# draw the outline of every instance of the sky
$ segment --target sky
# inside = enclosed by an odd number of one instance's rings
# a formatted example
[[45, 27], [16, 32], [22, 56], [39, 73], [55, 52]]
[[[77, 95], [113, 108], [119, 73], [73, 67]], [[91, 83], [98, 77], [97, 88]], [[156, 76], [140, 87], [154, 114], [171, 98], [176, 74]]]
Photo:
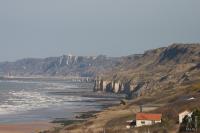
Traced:
[[101, 54], [112, 56], [119, 56], [142, 53], [146, 50], [169, 45], [173, 43], [195, 43], [200, 42], [200, 0], [0, 0], [0, 61], [12, 61], [23, 58], [34, 57], [38, 58], [40, 57], [59, 56], [65, 54], [82, 55], [86, 56], [91, 55], [93, 56]]

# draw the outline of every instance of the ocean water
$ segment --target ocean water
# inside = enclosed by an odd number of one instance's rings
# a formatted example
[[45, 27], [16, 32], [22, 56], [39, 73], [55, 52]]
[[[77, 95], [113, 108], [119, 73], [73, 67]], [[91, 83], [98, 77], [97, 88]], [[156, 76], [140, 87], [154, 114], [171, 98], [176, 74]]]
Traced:
[[107, 96], [99, 96], [92, 91], [93, 83], [78, 83], [70, 82], [63, 80], [43, 80], [29, 79], [27, 80], [0, 80], [0, 123], [9, 123], [22, 122], [33, 121], [48, 120], [50, 121], [59, 118], [73, 119], [75, 115], [79, 112], [96, 111], [101, 110], [105, 106], [112, 104], [116, 104], [118, 102], [118, 98], [114, 98]]

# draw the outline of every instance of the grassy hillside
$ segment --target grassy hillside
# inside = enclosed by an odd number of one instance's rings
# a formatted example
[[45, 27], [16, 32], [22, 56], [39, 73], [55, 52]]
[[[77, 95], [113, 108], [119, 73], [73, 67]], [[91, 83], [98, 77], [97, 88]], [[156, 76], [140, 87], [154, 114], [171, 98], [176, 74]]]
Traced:
[[[174, 133], [179, 131], [178, 118], [178, 113], [182, 111], [187, 109], [192, 110], [196, 108], [200, 108], [200, 81], [197, 81], [191, 84], [186, 84], [181, 86], [175, 90], [170, 90], [170, 88], [162, 90], [162, 93], [158, 92], [153, 94], [150, 96], [143, 96], [136, 99], [132, 100], [126, 105], [122, 105], [110, 108], [100, 113], [97, 113], [95, 118], [91, 118], [86, 122], [81, 124], [75, 125], [77, 124], [64, 127], [60, 132], [63, 133], [81, 133], [85, 132], [96, 133], [103, 133], [103, 131], [110, 133], [129, 133], [134, 131], [141, 132], [147, 132], [148, 129], [150, 132], [161, 133]], [[143, 105], [143, 112], [163, 113], [162, 124], [158, 124], [153, 126], [148, 126], [137, 128], [126, 129], [126, 125], [127, 125], [126, 121], [129, 120], [135, 119], [135, 113], [139, 111], [139, 105]], [[187, 100], [192, 97], [196, 98], [192, 100]]]
[[[125, 93], [134, 96], [151, 95], [156, 92], [164, 88], [171, 88], [175, 89], [183, 84], [187, 83], [191, 83], [197, 80], [200, 80], [200, 44], [173, 44], [168, 47], [151, 50], [147, 51], [140, 55], [135, 55], [124, 57], [120, 60], [120, 64], [113, 68], [112, 71], [108, 70], [100, 75], [101, 79], [106, 81], [119, 82], [123, 84], [124, 88], [117, 91], [117, 93]], [[115, 88], [109, 87], [104, 90], [116, 92]]]
[[[179, 132], [178, 117], [178, 113], [184, 110], [192, 110], [196, 108], [200, 108], [200, 44], [174, 44], [168, 47], [155, 49], [147, 51], [143, 54], [139, 55], [133, 55], [125, 57], [121, 57], [119, 60], [120, 63], [108, 70], [104, 70], [100, 75], [103, 80], [112, 81], [121, 81], [124, 85], [124, 90], [117, 93], [123, 93], [128, 90], [129, 94], [139, 94], [133, 99], [128, 101], [127, 105], [121, 105], [109, 108], [97, 114], [92, 118], [81, 124], [74, 124], [66, 126], [59, 130], [60, 133], [104, 133], [102, 132], [111, 133], [127, 133], [134, 132], [141, 133], [149, 131], [153, 133], [174, 133]], [[162, 123], [151, 126], [148, 126], [137, 128], [126, 129], [127, 122], [125, 121], [134, 119], [136, 114], [139, 110], [141, 104], [144, 112], [159, 113], [163, 113]], [[189, 100], [192, 96], [195, 99]]]

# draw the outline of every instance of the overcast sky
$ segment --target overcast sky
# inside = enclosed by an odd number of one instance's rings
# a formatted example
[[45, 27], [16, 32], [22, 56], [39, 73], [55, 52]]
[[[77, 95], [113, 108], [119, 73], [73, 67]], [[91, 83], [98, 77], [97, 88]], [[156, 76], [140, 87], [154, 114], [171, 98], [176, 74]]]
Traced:
[[26, 57], [41, 57], [56, 56], [71, 53], [75, 55], [92, 55], [105, 54], [109, 56], [119, 56], [137, 53], [141, 53], [145, 50], [169, 45], [174, 42], [181, 42], [185, 43], [190, 42], [200, 42], [200, 0], [0, 0], [0, 61], [11, 61]]

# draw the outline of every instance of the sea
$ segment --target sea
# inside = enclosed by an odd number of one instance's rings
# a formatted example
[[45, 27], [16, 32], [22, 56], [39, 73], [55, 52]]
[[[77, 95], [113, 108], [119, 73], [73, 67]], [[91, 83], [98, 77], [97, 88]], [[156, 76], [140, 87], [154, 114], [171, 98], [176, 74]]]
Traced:
[[121, 96], [112, 96], [105, 94], [100, 94], [96, 92], [93, 92], [93, 88], [94, 84], [92, 83], [78, 82], [74, 82], [61, 79], [11, 79], [13, 80], [7, 79], [1, 79], [0, 82], [0, 123], [16, 123], [21, 122], [44, 121], [52, 121], [56, 119], [60, 119], [63, 118], [68, 119], [72, 119], [78, 114], [83, 112], [94, 111], [99, 111], [109, 106], [119, 104], [119, 100], [121, 99]]

